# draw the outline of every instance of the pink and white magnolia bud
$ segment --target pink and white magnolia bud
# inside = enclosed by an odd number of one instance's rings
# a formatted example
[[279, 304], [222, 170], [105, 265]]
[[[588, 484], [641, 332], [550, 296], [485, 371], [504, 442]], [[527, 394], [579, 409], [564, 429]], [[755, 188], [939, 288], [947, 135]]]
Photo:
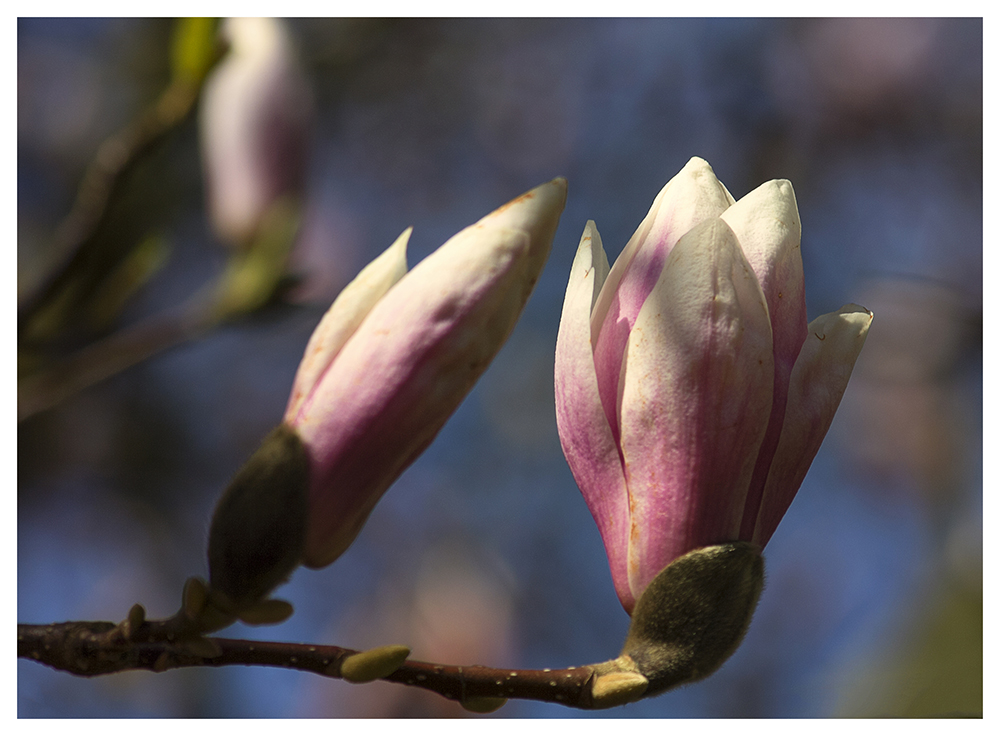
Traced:
[[770, 181], [736, 202], [705, 161], [694, 157], [666, 186], [611, 269], [594, 222], [587, 223], [570, 276], [556, 349], [555, 384], [558, 429], [566, 458], [603, 537], [617, 594], [628, 613], [652, 579], [673, 560], [697, 548], [739, 540], [765, 546], [791, 502], [833, 418], [873, 316], [854, 304], [806, 324], [799, 218], [793, 190], [788, 181]]
[[396, 478], [426, 448], [481, 375], [510, 334], [545, 264], [566, 198], [566, 180], [557, 179], [531, 190], [458, 233], [408, 273], [406, 263], [407, 231], [343, 290], [313, 333], [297, 373], [283, 422], [231, 484], [216, 510], [208, 547], [213, 588], [234, 602], [233, 609], [261, 598], [301, 563], [316, 568], [332, 563], [353, 542], [378, 500]]
[[284, 195], [298, 195], [304, 187], [308, 147], [313, 115], [313, 98], [300, 66], [292, 39], [282, 21], [271, 18], [228, 18], [219, 33], [229, 44], [229, 51], [207, 79], [201, 102], [200, 133], [210, 216], [215, 232], [228, 243], [243, 247], [249, 244], [270, 207]]
[[354, 539], [381, 494], [427, 446], [475, 383], [511, 332], [547, 258], [566, 196], [566, 180], [558, 179], [525, 193], [450, 239], [405, 276], [405, 244], [408, 232], [358, 277], [335, 302], [310, 341], [292, 391], [284, 422], [300, 435], [310, 456], [309, 522], [304, 563], [317, 568], [334, 561]]

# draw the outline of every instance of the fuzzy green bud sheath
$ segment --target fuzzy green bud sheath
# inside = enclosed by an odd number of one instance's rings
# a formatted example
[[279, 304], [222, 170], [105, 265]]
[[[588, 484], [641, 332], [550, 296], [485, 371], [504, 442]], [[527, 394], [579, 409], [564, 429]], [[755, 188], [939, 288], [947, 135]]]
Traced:
[[[511, 332], [546, 262], [566, 196], [566, 180], [556, 179], [522, 195], [460, 232], [408, 273], [405, 256], [409, 229], [342, 291], [311, 337], [299, 368], [280, 431], [298, 442], [288, 442], [285, 451], [302, 454], [298, 460], [280, 460], [294, 474], [304, 465], [304, 482], [294, 481], [304, 503], [297, 560], [278, 577], [286, 576], [299, 563], [316, 568], [331, 564], [353, 542], [381, 495], [429, 444], [489, 364]], [[240, 507], [228, 491], [214, 519], [209, 548], [225, 549], [228, 541], [216, 538], [216, 530], [240, 526], [220, 517], [221, 510]], [[245, 587], [257, 595], [276, 575], [260, 571], [261, 584]], [[212, 567], [212, 586], [227, 574]], [[217, 554], [229, 562], [243, 553]], [[243, 515], [256, 514], [246, 503]]]
[[557, 424], [566, 458], [602, 534], [618, 596], [629, 614], [650, 582], [673, 560], [699, 547], [743, 540], [764, 548], [791, 502], [833, 418], [871, 322], [871, 313], [853, 304], [806, 324], [799, 216], [790, 182], [770, 181], [736, 202], [705, 161], [694, 157], [666, 186], [611, 269], [595, 225], [588, 222], [570, 275], [556, 348], [555, 385]]
[[755, 544], [736, 542], [691, 551], [673, 561], [657, 574], [638, 598], [622, 653], [648, 681], [644, 696], [655, 695], [675, 686], [704, 678], [716, 671], [738, 647], [748, 628], [763, 586], [763, 561]]

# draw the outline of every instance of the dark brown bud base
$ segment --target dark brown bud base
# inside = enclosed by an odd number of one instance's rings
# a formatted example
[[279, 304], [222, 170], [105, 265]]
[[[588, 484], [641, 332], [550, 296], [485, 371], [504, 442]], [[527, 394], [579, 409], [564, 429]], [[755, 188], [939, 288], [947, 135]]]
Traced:
[[302, 441], [293, 429], [283, 424], [273, 430], [237, 474], [221, 498], [214, 512], [209, 536], [208, 553], [211, 592], [236, 614], [251, 609], [275, 587], [285, 581], [301, 562], [306, 532], [309, 471], [308, 457]]
[[717, 670], [738, 647], [749, 625], [763, 586], [763, 560], [757, 546], [746, 542], [735, 542], [695, 550], [675, 560], [656, 576], [637, 601], [622, 655], [632, 659], [640, 673], [650, 681], [644, 696], [655, 695], [677, 685], [702, 679]]

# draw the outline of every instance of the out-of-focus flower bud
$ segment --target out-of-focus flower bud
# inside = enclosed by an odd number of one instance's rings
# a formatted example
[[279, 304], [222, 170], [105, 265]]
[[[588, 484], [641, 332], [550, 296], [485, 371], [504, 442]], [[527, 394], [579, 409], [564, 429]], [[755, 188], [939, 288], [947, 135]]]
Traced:
[[233, 481], [217, 507], [210, 534], [209, 557], [212, 591], [226, 597], [234, 614], [264, 596], [300, 563], [316, 568], [332, 563], [352, 543], [378, 500], [396, 478], [425, 449], [491, 361], [512, 330], [545, 263], [566, 198], [566, 181], [559, 178], [526, 193], [454, 236], [408, 273], [405, 252], [409, 229], [342, 291], [311, 337], [295, 379], [284, 420]]
[[307, 155], [313, 115], [313, 98], [302, 72], [291, 37], [281, 21], [269, 18], [228, 18], [219, 32], [229, 45], [229, 51], [207, 79], [202, 99], [200, 124], [203, 160], [211, 221], [219, 237], [228, 243], [241, 248], [249, 247], [271, 206], [284, 196], [298, 196], [304, 187]]
[[570, 276], [556, 349], [555, 384], [559, 434], [567, 460], [601, 532], [619, 599], [630, 614], [643, 591], [672, 560], [701, 547], [740, 540], [764, 547], [796, 493], [830, 425], [868, 331], [872, 314], [853, 304], [806, 324], [799, 218], [793, 190], [788, 181], [770, 181], [736, 202], [705, 161], [694, 157], [658, 194], [651, 210], [610, 270], [595, 224], [588, 222]]

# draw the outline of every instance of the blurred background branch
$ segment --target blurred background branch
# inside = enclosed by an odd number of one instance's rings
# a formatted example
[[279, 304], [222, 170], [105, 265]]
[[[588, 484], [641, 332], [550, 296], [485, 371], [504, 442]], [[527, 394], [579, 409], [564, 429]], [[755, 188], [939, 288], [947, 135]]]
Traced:
[[[84, 174], [71, 210], [55, 231], [49, 257], [51, 265], [35, 278], [35, 283], [24, 286], [19, 294], [18, 327], [20, 337], [40, 311], [60, 296], [79, 270], [95, 267], [92, 262], [100, 260], [102, 247], [107, 245], [98, 238], [100, 228], [108, 216], [112, 198], [119, 196], [129, 174], [153, 148], [185, 121], [194, 108], [207, 74], [224, 52], [216, 43], [214, 19], [186, 19], [178, 22], [174, 43], [173, 69], [170, 82], [157, 99], [122, 130], [108, 138], [101, 144]], [[96, 266], [109, 270], [117, 264], [113, 263]]]
[[[149, 236], [126, 248], [109, 235], [115, 205], [123, 199], [136, 168], [190, 117], [214, 68], [230, 49], [230, 35], [219, 36], [216, 18], [183, 18], [175, 22], [171, 39], [169, 84], [156, 100], [127, 126], [101, 143], [85, 172], [72, 209], [55, 231], [47, 264], [19, 296], [18, 325], [19, 370], [18, 422], [56, 405], [77, 392], [187, 340], [198, 338], [220, 323], [252, 313], [271, 302], [291, 281], [285, 270], [298, 228], [300, 205], [291, 193], [299, 186], [295, 175], [271, 189], [252, 203], [253, 212], [239, 213], [249, 223], [239, 230], [240, 247], [231, 252], [227, 266], [214, 281], [180, 305], [126, 327], [117, 327], [122, 312], [165, 264], [171, 250], [163, 237]], [[305, 141], [297, 139], [303, 131], [279, 128], [277, 133], [266, 129], [267, 141], [250, 140], [246, 146], [275, 145], [291, 134], [304, 155]], [[87, 316], [91, 342], [72, 340], [67, 354], [64, 342], [82, 313]], [[207, 154], [215, 188], [244, 186], [225, 171], [217, 172], [210, 149]], [[223, 116], [244, 115], [246, 103], [227, 94]], [[239, 133], [226, 129], [224, 146], [239, 146]], [[246, 37], [233, 53], [248, 56]], [[283, 169], [296, 169], [296, 160], [280, 162]], [[254, 156], [260, 153], [236, 149], [235, 156]], [[251, 178], [274, 172], [245, 171]], [[220, 237], [230, 237], [229, 229], [221, 228]], [[103, 337], [100, 333], [108, 329], [117, 330]]]

